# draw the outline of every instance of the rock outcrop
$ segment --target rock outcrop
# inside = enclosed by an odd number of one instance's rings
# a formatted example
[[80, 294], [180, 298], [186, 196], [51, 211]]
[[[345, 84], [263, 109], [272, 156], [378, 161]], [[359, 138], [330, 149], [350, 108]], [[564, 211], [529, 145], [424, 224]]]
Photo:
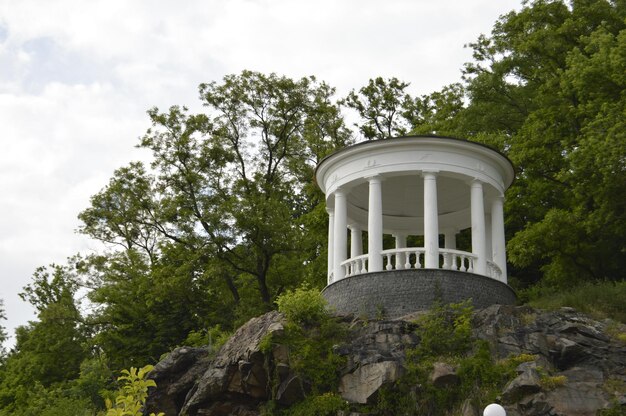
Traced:
[[[546, 312], [524, 307], [495, 305], [475, 312], [473, 319], [473, 336], [488, 342], [495, 360], [519, 354], [533, 354], [533, 359], [517, 366], [517, 374], [504, 388], [499, 400], [510, 416], [595, 416], [598, 410], [616, 406], [626, 412], [626, 344], [608, 335], [610, 329], [623, 333], [626, 328], [610, 322], [599, 322], [568, 308], [553, 312]], [[272, 312], [253, 319], [240, 328], [213, 357], [203, 348], [178, 348], [156, 366], [150, 376], [158, 383], [147, 400], [146, 413], [162, 411], [167, 415], [210, 416], [232, 415], [251, 416], [260, 414], [259, 407], [270, 399], [285, 407], [302, 400], [311, 389], [291, 367], [289, 349], [284, 345], [263, 346], [263, 340], [271, 334], [283, 334], [285, 321], [281, 314]], [[381, 387], [390, 385], [404, 374], [406, 351], [419, 343], [415, 323], [408, 318], [391, 321], [344, 321], [349, 328], [346, 341], [334, 347], [335, 353], [345, 358], [337, 390], [344, 399], [355, 406], [374, 403]], [[436, 362], [429, 380], [441, 389], [459, 382], [455, 367], [448, 364]], [[480, 412], [467, 400], [460, 409], [462, 415], [476, 415]]]

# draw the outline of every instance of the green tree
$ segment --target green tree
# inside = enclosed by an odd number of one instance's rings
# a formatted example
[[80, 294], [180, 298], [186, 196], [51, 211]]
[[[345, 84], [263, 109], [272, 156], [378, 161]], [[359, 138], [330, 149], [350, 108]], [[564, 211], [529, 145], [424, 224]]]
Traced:
[[226, 328], [272, 307], [274, 297], [305, 279], [318, 286], [322, 283], [325, 255], [327, 218], [323, 210], [323, 196], [313, 182], [313, 169], [321, 159], [350, 140], [338, 106], [332, 101], [333, 89], [311, 77], [297, 80], [245, 71], [240, 74], [225, 77], [223, 82], [200, 85], [201, 100], [207, 109], [206, 113], [192, 114], [184, 107], [173, 106], [166, 113], [154, 108], [148, 112], [152, 125], [139, 144], [153, 153], [151, 171], [138, 162], [116, 170], [107, 187], [92, 197], [91, 206], [80, 214], [82, 232], [104, 242], [110, 250], [85, 259], [82, 269], [92, 289], [89, 296], [97, 307], [91, 321], [98, 329], [95, 342], [105, 350], [116, 368], [155, 361], [161, 353], [183, 341], [192, 331], [202, 331], [217, 325]]
[[[6, 350], [3, 344], [8, 339], [8, 335], [4, 327], [4, 326], [0, 325], [0, 365], [6, 353]], [[0, 321], [5, 320], [6, 320], [6, 316], [4, 308], [4, 302], [1, 298], [0, 301]]]
[[517, 179], [508, 191], [506, 209], [509, 246], [510, 273], [527, 284], [543, 279], [553, 285], [568, 285], [584, 279], [623, 279], [626, 260], [622, 242], [626, 236], [626, 214], [623, 195], [626, 190], [624, 155], [626, 144], [624, 125], [625, 26], [626, 8], [623, 3], [598, 0], [548, 1], [525, 2], [521, 10], [508, 13], [497, 21], [490, 36], [482, 36], [472, 44], [474, 62], [465, 65], [463, 90], [468, 104], [460, 108], [454, 105], [459, 94], [453, 94], [443, 101], [443, 108], [451, 108], [450, 117], [440, 117], [417, 127], [416, 132], [433, 131], [465, 137], [494, 146], [508, 155], [517, 167]]
[[51, 265], [50, 267], [40, 267], [33, 274], [32, 282], [26, 286], [20, 296], [34, 306], [38, 313], [38, 320], [16, 329], [16, 344], [4, 363], [0, 385], [0, 409], [4, 409], [22, 414], [18, 409], [27, 408], [30, 400], [37, 395], [34, 389], [40, 388], [45, 390], [53, 386], [75, 378], [79, 375], [80, 364], [87, 355], [85, 342], [86, 338], [82, 324], [82, 318], [74, 299], [78, 286], [75, 273], [70, 266]]
[[415, 116], [415, 102], [406, 91], [409, 84], [394, 77], [387, 80], [381, 77], [369, 80], [368, 85], [361, 88], [357, 92], [353, 89], [345, 99], [346, 106], [355, 110], [361, 118], [361, 123], [357, 123], [356, 126], [367, 140], [382, 139], [406, 135], [413, 127], [412, 122]]

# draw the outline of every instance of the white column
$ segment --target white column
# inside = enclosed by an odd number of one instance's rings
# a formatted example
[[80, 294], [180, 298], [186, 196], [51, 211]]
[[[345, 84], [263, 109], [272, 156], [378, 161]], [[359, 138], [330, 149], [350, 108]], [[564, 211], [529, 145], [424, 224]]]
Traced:
[[345, 193], [341, 190], [337, 189], [334, 194], [335, 200], [335, 212], [334, 225], [333, 266], [334, 281], [339, 281], [345, 277], [344, 269], [341, 265], [342, 262], [346, 260], [347, 248], [347, 205]]
[[[457, 230], [453, 228], [448, 228], [444, 230], [444, 247], [447, 249], [456, 250], [456, 236]], [[444, 261], [443, 268], [457, 270], [457, 264], [456, 257], [450, 253], [444, 254]]]
[[492, 220], [490, 214], [485, 214], [485, 246], [486, 260], [493, 261], [492, 254]]
[[[395, 249], [403, 248], [407, 248], [407, 236], [403, 234], [395, 234]], [[406, 261], [406, 253], [397, 253], [395, 261], [396, 262], [395, 267], [397, 269], [403, 269]]]
[[456, 249], [456, 229], [446, 229], [444, 233], [444, 244], [445, 248], [450, 249]]
[[355, 225], [348, 226], [351, 230], [350, 253], [350, 257], [353, 258], [359, 256], [363, 254], [362, 236], [362, 232], [361, 228]]
[[382, 271], [383, 267], [382, 252], [383, 225], [382, 214], [382, 196], [381, 179], [378, 177], [372, 177], [368, 179], [369, 183], [369, 196], [368, 219], [368, 272]]
[[439, 250], [438, 227], [437, 187], [436, 176], [436, 172], [423, 172], [424, 180], [424, 235], [425, 257], [425, 268], [439, 268]]
[[329, 216], [328, 241], [328, 254], [327, 258], [328, 262], [328, 279], [327, 283], [329, 284], [333, 282], [332, 276], [334, 269], [333, 265], [334, 257], [333, 249], [334, 243], [334, 210], [331, 208], [326, 208]]
[[471, 184], [471, 229], [472, 251], [478, 258], [474, 264], [474, 273], [486, 275], [486, 252], [485, 229], [485, 219], [483, 193], [483, 189], [482, 182], [475, 180]]
[[494, 263], [500, 267], [502, 273], [501, 280], [505, 283], [507, 283], [507, 272], [506, 259], [504, 218], [503, 205], [504, 200], [502, 196], [498, 196], [492, 200], [491, 207], [491, 218], [492, 226], [491, 224], [492, 238], [492, 256]]

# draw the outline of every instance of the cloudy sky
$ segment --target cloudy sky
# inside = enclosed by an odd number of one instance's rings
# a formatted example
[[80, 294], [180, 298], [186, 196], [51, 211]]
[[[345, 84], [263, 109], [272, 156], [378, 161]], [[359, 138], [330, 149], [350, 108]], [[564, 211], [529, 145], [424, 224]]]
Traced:
[[198, 108], [197, 85], [246, 69], [296, 77], [314, 75], [336, 87], [341, 96], [366, 84], [370, 77], [395, 77], [411, 83], [412, 94], [427, 94], [459, 79], [461, 65], [472, 57], [463, 45], [476, 39], [480, 33], [488, 34], [498, 16], [520, 7], [521, 0], [229, 0], [137, 1], [117, 0], [0, 0], [0, 299], [4, 300], [8, 321], [3, 324], [12, 333], [14, 327], [34, 318], [31, 308], [16, 296], [37, 266], [63, 262], [70, 254], [99, 250], [99, 244], [74, 233], [78, 225], [77, 214], [89, 205], [89, 197], [105, 186], [115, 168], [148, 156], [133, 147], [149, 125], [146, 110], [154, 106], [165, 108], [177, 103]]

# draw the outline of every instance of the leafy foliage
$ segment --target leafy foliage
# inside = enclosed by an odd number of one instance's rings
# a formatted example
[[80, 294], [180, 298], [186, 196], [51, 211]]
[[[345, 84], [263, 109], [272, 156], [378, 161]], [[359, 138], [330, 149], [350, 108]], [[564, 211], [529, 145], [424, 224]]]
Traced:
[[626, 13], [623, 3], [602, 0], [546, 1], [539, 0], [524, 5], [521, 11], [507, 13], [495, 24], [491, 37], [482, 36], [472, 45], [475, 61], [465, 66], [465, 89], [470, 102], [453, 120], [449, 127], [455, 132], [495, 146], [506, 152], [518, 169], [516, 181], [508, 191], [506, 208], [510, 238], [508, 256], [514, 267], [510, 270], [527, 286], [543, 277], [554, 286], [563, 288], [586, 279], [623, 279], [626, 260], [621, 243], [626, 235], [626, 221], [623, 194], [626, 189], [623, 158], [626, 141], [624, 126], [625, 57]]
[[[106, 416], [143, 416], [142, 410], [148, 394], [148, 388], [157, 386], [154, 380], [146, 379], [146, 375], [154, 368], [149, 365], [139, 369], [132, 367], [128, 370], [122, 370], [122, 375], [117, 379], [123, 383], [114, 403], [107, 399], [106, 404], [107, 409]], [[150, 416], [164, 416], [164, 413], [157, 414], [151, 413]]]
[[345, 400], [335, 393], [326, 393], [319, 395], [313, 395], [308, 397], [303, 401], [292, 406], [282, 413], [286, 416], [333, 416], [337, 415], [339, 411], [347, 411], [349, 406]]
[[312, 288], [305, 284], [292, 291], [289, 291], [279, 296], [276, 301], [279, 311], [283, 313], [291, 323], [302, 325], [311, 325], [318, 324], [329, 318], [327, 304], [320, 294], [319, 290]]
[[333, 346], [342, 338], [344, 331], [340, 324], [325, 310], [325, 302], [319, 291], [304, 286], [280, 296], [279, 299], [279, 310], [286, 314], [287, 322], [284, 335], [271, 340], [272, 343], [279, 343], [287, 345], [290, 350], [290, 361], [291, 367], [304, 381], [312, 386], [314, 395], [331, 391], [337, 386], [339, 375], [338, 370], [345, 359], [334, 353]]
[[305, 285], [278, 297], [279, 310], [285, 314], [287, 321], [284, 334], [264, 338], [260, 346], [262, 351], [269, 352], [277, 344], [288, 346], [290, 353], [289, 359], [291, 368], [301, 379], [304, 384], [311, 386], [311, 391], [305, 400], [286, 409], [280, 409], [276, 402], [270, 401], [265, 407], [263, 415], [334, 415], [337, 411], [347, 409], [346, 403], [334, 391], [339, 381], [339, 371], [345, 359], [334, 353], [333, 346], [340, 341], [345, 334], [344, 330], [334, 317], [330, 316], [324, 307], [325, 303], [319, 292]]
[[382, 139], [406, 135], [411, 128], [410, 119], [413, 109], [413, 99], [405, 92], [409, 84], [394, 78], [386, 80], [381, 77], [369, 80], [368, 85], [360, 89], [358, 93], [352, 90], [346, 98], [346, 105], [355, 110], [361, 118], [362, 123], [356, 126], [367, 140]]
[[[7, 340], [8, 336], [8, 335], [4, 327], [5, 326], [0, 325], [0, 362], [1, 362], [5, 355], [6, 351], [3, 345], [6, 340]], [[4, 304], [2, 299], [0, 299], [0, 321], [5, 320], [6, 316], [4, 308]]]

